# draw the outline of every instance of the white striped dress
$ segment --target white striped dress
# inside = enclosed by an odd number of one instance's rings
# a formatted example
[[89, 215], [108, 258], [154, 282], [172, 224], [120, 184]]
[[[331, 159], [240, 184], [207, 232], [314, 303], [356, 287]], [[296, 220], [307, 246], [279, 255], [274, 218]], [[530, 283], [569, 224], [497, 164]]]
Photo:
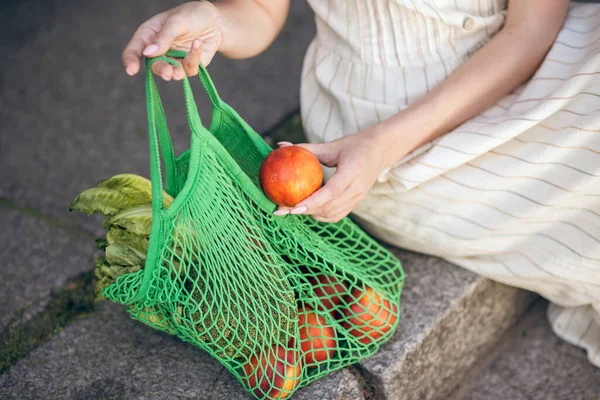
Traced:
[[[482, 114], [413, 152], [383, 173], [364, 202], [354, 212], [368, 232], [391, 244], [441, 257], [494, 280], [538, 292], [553, 303], [547, 314], [554, 331], [565, 340], [585, 348], [592, 363], [600, 367], [600, 54], [600, 5], [572, 3], [565, 24], [538, 71], [529, 81]], [[448, 76], [502, 27], [505, 18], [506, 0], [308, 0], [316, 13], [317, 35], [305, 58], [301, 90], [301, 107], [304, 127], [310, 142], [321, 143], [355, 133], [403, 110]]]

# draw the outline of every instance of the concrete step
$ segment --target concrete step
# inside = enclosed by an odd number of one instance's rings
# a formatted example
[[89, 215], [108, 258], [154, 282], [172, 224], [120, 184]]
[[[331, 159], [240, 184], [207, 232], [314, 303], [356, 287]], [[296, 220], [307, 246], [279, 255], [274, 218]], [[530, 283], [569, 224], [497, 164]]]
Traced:
[[0, 330], [19, 321], [26, 321], [47, 305], [52, 290], [61, 288], [73, 277], [85, 271], [89, 271], [94, 259], [92, 243], [93, 237], [80, 234], [40, 219], [40, 215], [32, 215], [16, 209], [0, 205], [0, 244], [0, 258], [5, 266], [0, 269], [0, 293], [2, 293], [0, 304]]
[[[0, 305], [0, 398], [15, 399], [61, 398], [248, 399], [248, 395], [214, 360], [192, 346], [129, 319], [121, 306], [104, 303], [92, 311], [90, 271], [93, 267], [93, 235], [100, 232], [98, 219], [67, 214], [68, 204], [78, 192], [115, 173], [130, 172], [148, 175], [147, 135], [143, 77], [127, 78], [120, 64], [120, 52], [135, 27], [146, 18], [180, 2], [172, 0], [86, 2], [27, 0], [8, 2], [0, 37], [14, 40], [0, 42], [7, 62], [1, 71], [0, 118], [8, 134], [0, 135], [0, 215], [2, 223], [0, 258], [5, 262], [0, 271], [0, 291], [5, 295]], [[531, 294], [490, 282], [440, 259], [393, 249], [404, 265], [408, 277], [401, 305], [402, 319], [398, 331], [377, 355], [327, 377], [298, 392], [295, 399], [430, 399], [449, 392], [483, 353], [493, 346], [502, 332], [510, 326], [532, 298]], [[292, 2], [292, 14], [281, 37], [264, 55], [252, 60], [234, 61], [217, 58], [209, 69], [221, 94], [256, 130], [264, 132], [298, 107], [298, 86], [304, 48], [314, 33], [313, 16], [305, 2]], [[179, 84], [160, 85], [176, 149], [183, 149], [189, 137]], [[265, 139], [303, 141], [297, 115]], [[210, 107], [205, 98], [198, 97], [201, 114], [206, 123]]]
[[[298, 392], [296, 399], [428, 399], [450, 391], [479, 356], [493, 346], [498, 337], [517, 317], [531, 298], [527, 293], [488, 281], [439, 259], [400, 250], [392, 250], [402, 261], [408, 276], [401, 307], [402, 319], [398, 331], [379, 353], [355, 366], [336, 372]], [[187, 398], [210, 399], [250, 399], [242, 387], [207, 354], [171, 336], [158, 332], [130, 319], [122, 306], [103, 302], [93, 313], [88, 308], [73, 317], [70, 324], [47, 341], [43, 337], [38, 346], [0, 376], [0, 398], [15, 399], [60, 398], [118, 398], [181, 399]], [[20, 337], [25, 341], [38, 324], [55, 317], [56, 309], [43, 309], [26, 323]], [[71, 265], [72, 248], [67, 247], [54, 250]], [[26, 287], [43, 286], [44, 280], [19, 277]], [[58, 232], [66, 243], [77, 239], [75, 233]], [[61, 274], [58, 266], [64, 265], [57, 258], [47, 272]], [[90, 260], [73, 260], [77, 266], [92, 265]], [[8, 332], [21, 323], [13, 321], [3, 332]], [[24, 266], [29, 270], [37, 270], [33, 262]], [[0, 357], [12, 350], [2, 346]], [[54, 244], [33, 238], [49, 248]], [[9, 308], [15, 311], [20, 303], [13, 303]], [[41, 220], [41, 234], [46, 231]], [[48, 293], [44, 287], [39, 293]]]
[[381, 398], [409, 400], [442, 399], [456, 386], [475, 363], [494, 346], [503, 333], [512, 326], [534, 297], [531, 293], [497, 283], [480, 277], [440, 259], [399, 250], [393, 250], [405, 267], [407, 278], [402, 300], [402, 326], [390, 342], [383, 346], [379, 353], [361, 363], [366, 375], [381, 392]]
[[563, 341], [552, 332], [545, 315], [547, 302], [540, 300], [502, 339], [495, 350], [479, 363], [463, 381], [452, 396], [450, 400], [477, 400], [500, 399], [529, 400], [600, 400], [600, 369], [590, 364], [583, 350]]
[[[122, 306], [105, 302], [91, 317], [77, 321], [51, 340], [33, 352], [5, 374], [0, 376], [0, 399], [40, 399], [44, 398], [109, 399], [251, 399], [227, 371], [205, 353], [166, 334], [152, 330], [130, 319]], [[361, 399], [361, 390], [355, 377], [348, 370], [326, 377], [320, 384], [303, 391], [295, 398], [302, 399]]]

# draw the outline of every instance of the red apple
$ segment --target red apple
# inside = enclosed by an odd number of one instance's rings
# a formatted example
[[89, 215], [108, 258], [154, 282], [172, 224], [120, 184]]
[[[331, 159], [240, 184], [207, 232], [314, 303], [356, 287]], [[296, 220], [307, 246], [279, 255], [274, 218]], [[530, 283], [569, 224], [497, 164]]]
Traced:
[[344, 295], [346, 294], [347, 290], [346, 286], [336, 276], [332, 275], [319, 274], [315, 276], [309, 276], [308, 279], [312, 286], [314, 294], [319, 298], [322, 305], [325, 309], [330, 311], [341, 302]]
[[333, 327], [327, 325], [325, 319], [314, 312], [311, 308], [307, 306], [298, 310], [299, 320], [298, 322], [299, 330], [300, 343], [305, 362], [308, 367], [316, 367], [318, 363], [324, 362], [335, 354], [336, 342], [335, 331]]
[[395, 323], [398, 316], [398, 312], [396, 304], [391, 303], [380, 294], [367, 285], [364, 290], [357, 288], [353, 289], [350, 295], [344, 299], [349, 306], [344, 312], [346, 320], [342, 322], [342, 326], [362, 343], [367, 345], [372, 343], [387, 334]]
[[286, 348], [282, 346], [278, 346], [261, 354], [253, 356], [243, 367], [245, 377], [244, 381], [246, 385], [257, 397], [262, 398], [266, 396], [269, 399], [282, 399], [287, 398], [299, 383], [302, 371], [300, 358], [295, 350]]
[[293, 207], [319, 189], [322, 184], [323, 176], [322, 169], [319, 161], [310, 151], [298, 146], [287, 146], [273, 151], [264, 159], [259, 172], [259, 179], [261, 187], [268, 198], [275, 203], [281, 206]]

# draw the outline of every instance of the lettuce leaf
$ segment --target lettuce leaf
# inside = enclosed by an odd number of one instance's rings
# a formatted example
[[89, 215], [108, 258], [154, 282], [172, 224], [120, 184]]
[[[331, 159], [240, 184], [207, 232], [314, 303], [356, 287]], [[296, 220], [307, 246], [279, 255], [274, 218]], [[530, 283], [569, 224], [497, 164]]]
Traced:
[[148, 236], [143, 235], [139, 235], [117, 227], [112, 227], [108, 229], [106, 237], [106, 242], [110, 245], [117, 243], [128, 247], [138, 254], [139, 257], [145, 259], [148, 250], [149, 240]]
[[95, 241], [97, 250], [103, 250], [107, 247], [108, 243], [106, 239], [102, 238], [97, 238]]
[[139, 265], [144, 264], [145, 260], [145, 253], [141, 254], [130, 247], [118, 243], [114, 243], [107, 246], [105, 252], [108, 263], [112, 265], [124, 266], [128, 266]]
[[[97, 187], [104, 187], [116, 190], [139, 201], [139, 204], [151, 203], [152, 193], [152, 188], [150, 180], [135, 174], [119, 174], [98, 183]], [[163, 191], [163, 203], [165, 209], [172, 203], [173, 199], [169, 194]]]
[[81, 192], [73, 201], [70, 206], [69, 211], [76, 210], [89, 215], [99, 213], [105, 216], [114, 215], [124, 209], [139, 205], [139, 201], [114, 189], [102, 187], [94, 187]]
[[[119, 174], [98, 183], [97, 186], [86, 190], [80, 193], [73, 201], [70, 206], [70, 211], [77, 210], [88, 215], [99, 213], [105, 216], [111, 216], [129, 208], [142, 205], [151, 205], [151, 184], [149, 180], [140, 176], [133, 174]], [[173, 197], [163, 191], [163, 202], [164, 208], [168, 208], [173, 201]]]
[[140, 205], [138, 206], [130, 207], [112, 216], [107, 217], [103, 222], [102, 226], [106, 229], [110, 229], [112, 227], [119, 227], [135, 234], [149, 237], [152, 223], [152, 205]]
[[137, 272], [143, 268], [139, 265], [129, 266], [109, 265], [108, 260], [104, 257], [98, 257], [95, 261], [96, 269], [95, 267], [94, 273], [97, 279], [95, 287], [96, 299], [98, 301], [104, 300], [102, 293], [103, 290], [113, 284], [120, 275]]

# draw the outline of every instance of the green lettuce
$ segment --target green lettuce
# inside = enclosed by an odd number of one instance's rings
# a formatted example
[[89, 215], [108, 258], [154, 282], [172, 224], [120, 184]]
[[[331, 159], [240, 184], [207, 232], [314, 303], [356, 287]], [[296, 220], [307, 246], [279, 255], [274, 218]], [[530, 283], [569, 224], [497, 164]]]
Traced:
[[108, 229], [112, 227], [119, 227], [137, 235], [149, 236], [152, 223], [152, 205], [146, 204], [127, 208], [112, 216], [106, 218], [102, 224], [105, 229]]
[[[98, 187], [104, 187], [117, 190], [121, 193], [136, 199], [141, 203], [138, 204], [151, 203], [152, 195], [152, 191], [151, 182], [147, 179], [135, 174], [119, 174], [102, 181], [97, 184]], [[169, 194], [163, 191], [163, 200], [164, 208], [167, 208], [172, 203], [173, 199]]]
[[114, 189], [102, 187], [95, 187], [86, 190], [78, 195], [71, 204], [69, 210], [76, 210], [89, 215], [97, 213], [107, 216], [114, 215], [127, 208], [140, 204], [140, 202], [133, 198]]

